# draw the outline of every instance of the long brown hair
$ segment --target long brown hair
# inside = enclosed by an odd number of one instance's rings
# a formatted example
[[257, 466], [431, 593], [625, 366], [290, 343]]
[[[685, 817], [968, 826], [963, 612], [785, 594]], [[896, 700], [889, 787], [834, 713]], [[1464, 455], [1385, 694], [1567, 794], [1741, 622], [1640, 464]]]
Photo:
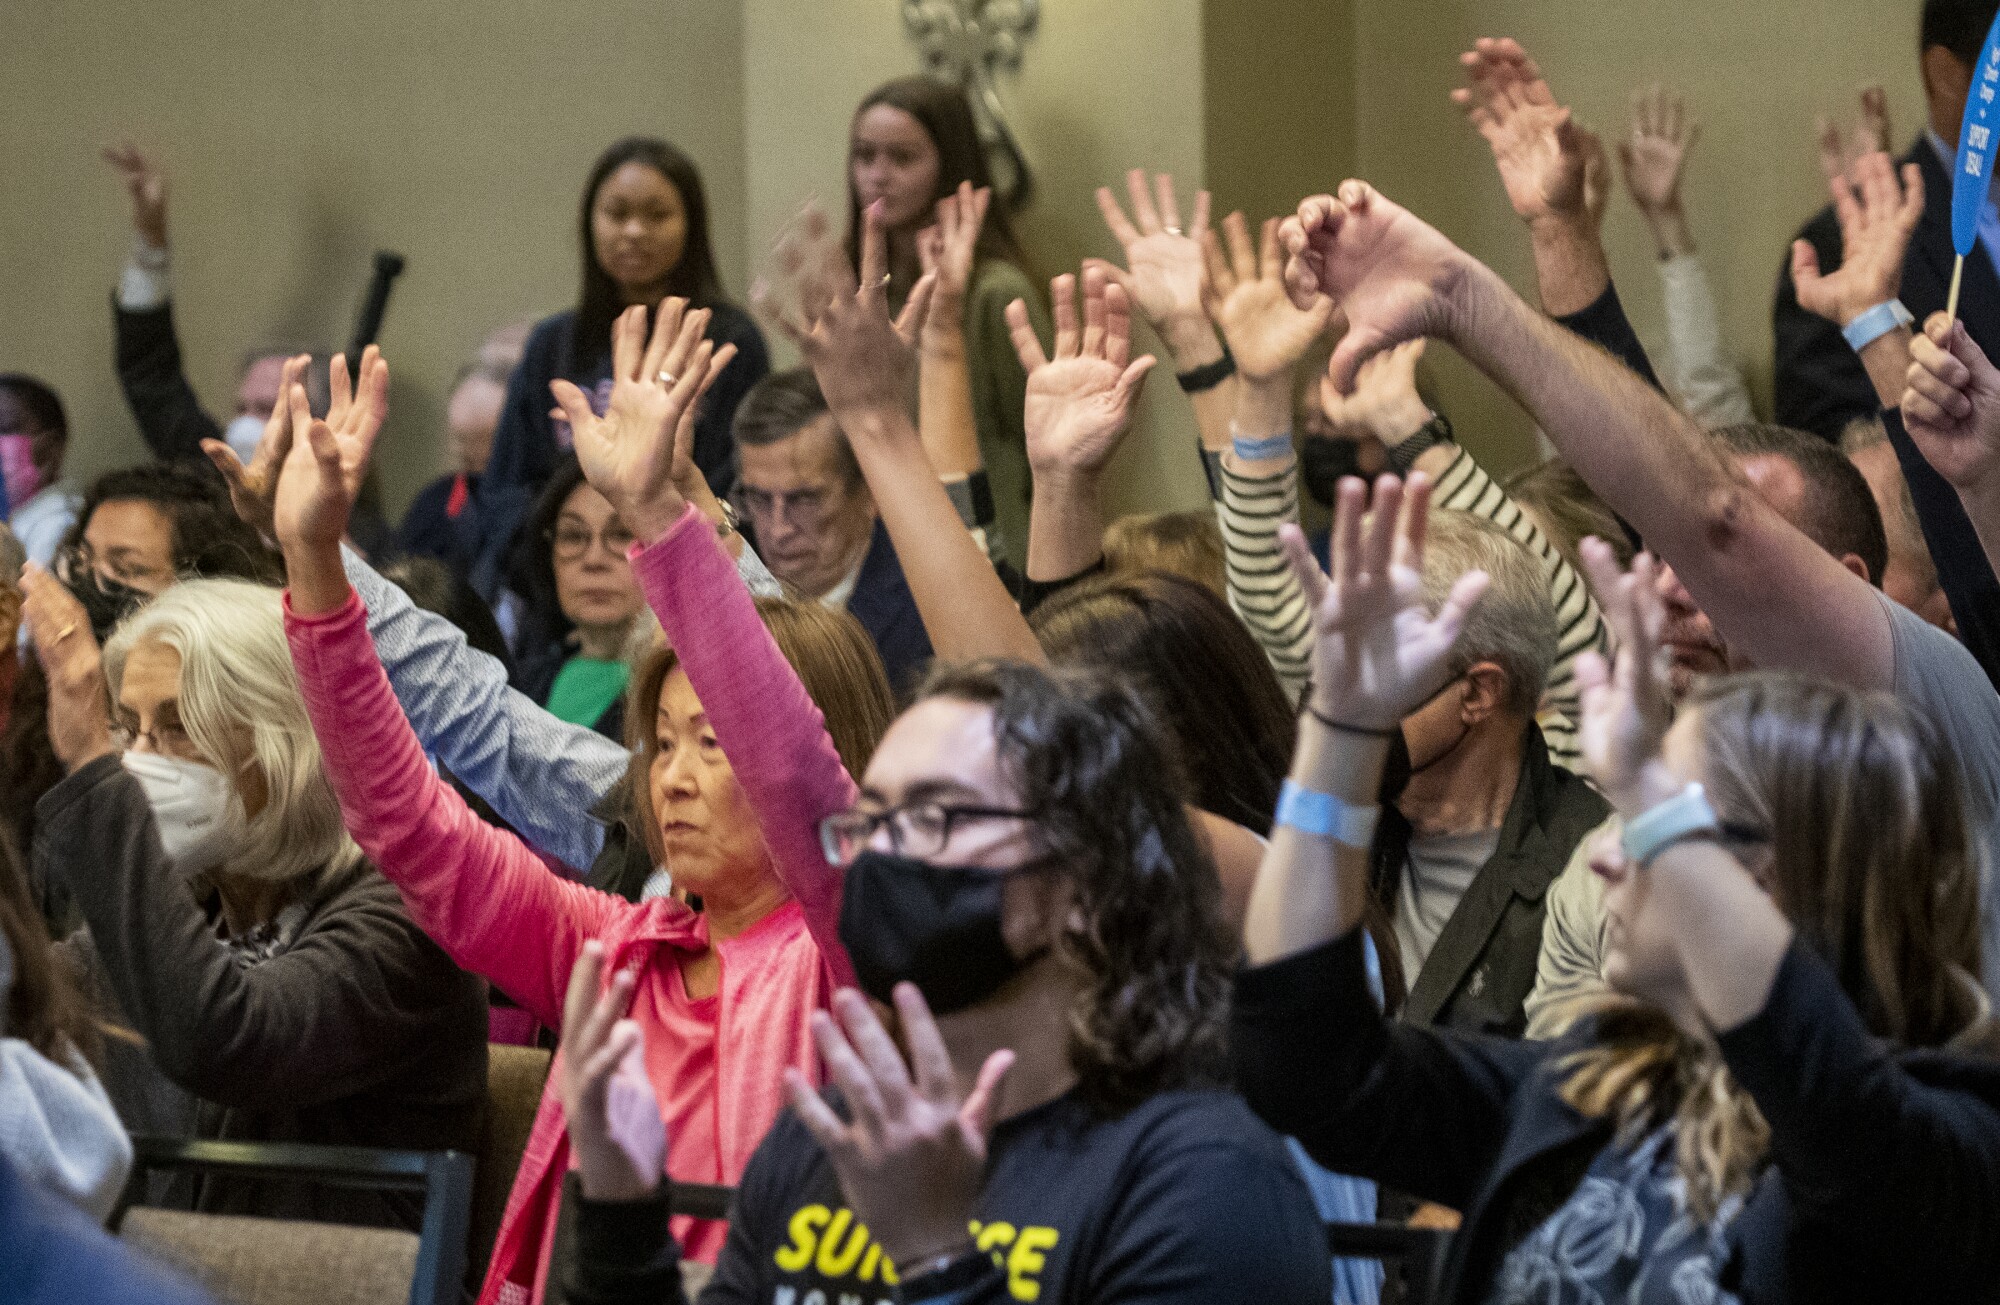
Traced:
[[[937, 151], [940, 161], [932, 205], [968, 180], [975, 188], [992, 186], [991, 175], [972, 111], [963, 91], [934, 77], [916, 75], [890, 80], [869, 93], [855, 109], [855, 120], [876, 105], [887, 105], [907, 113], [919, 123]], [[976, 256], [981, 259], [1002, 259], [1026, 270], [1027, 259], [1013, 229], [1004, 201], [991, 204], [977, 239]], [[850, 143], [847, 173], [848, 219], [845, 247], [851, 265], [859, 268], [860, 204], [854, 185]]]
[[[1887, 694], [1850, 689], [1792, 673], [1756, 672], [1700, 684], [1683, 709], [1696, 711], [1704, 758], [1703, 783], [1720, 818], [1754, 830], [1771, 848], [1765, 883], [1804, 944], [1831, 967], [1873, 1034], [1902, 1046], [1938, 1046], [1966, 1029], [1978, 1016], [1977, 852], [1967, 822], [1959, 768], [1928, 720]], [[1598, 1005], [1592, 1045], [1568, 1058], [1563, 1099], [1586, 1116], [1611, 1116], [1627, 1140], [1672, 1118], [1678, 1124], [1678, 1161], [1693, 1210], [1707, 1219], [1728, 1196], [1747, 1191], [1765, 1157], [1770, 1132], [1754, 1103], [1729, 1075], [1713, 1046], [1689, 1037], [1657, 1010], [1620, 997]]]
[[[819, 603], [761, 597], [755, 600], [758, 613], [823, 717], [826, 730], [850, 775], [859, 778], [894, 716], [894, 702], [879, 654], [860, 623], [849, 612], [832, 610]], [[664, 859], [648, 777], [659, 750], [656, 722], [664, 682], [678, 665], [677, 653], [664, 645], [643, 661], [631, 687], [626, 723], [627, 742], [634, 752], [628, 785], [640, 827], [656, 864]]]

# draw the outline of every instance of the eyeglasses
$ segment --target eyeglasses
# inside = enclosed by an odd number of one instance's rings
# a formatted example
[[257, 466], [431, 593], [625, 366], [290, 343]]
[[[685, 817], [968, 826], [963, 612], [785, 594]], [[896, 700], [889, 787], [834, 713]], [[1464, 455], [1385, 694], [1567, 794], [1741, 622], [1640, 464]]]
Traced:
[[578, 560], [589, 552], [593, 544], [601, 541], [606, 551], [616, 559], [624, 559], [635, 541], [633, 535], [616, 519], [606, 523], [602, 531], [594, 532], [585, 527], [568, 525], [559, 526], [547, 534], [555, 559], [566, 562]]
[[143, 740], [148, 743], [150, 750], [158, 754], [192, 760], [201, 760], [200, 752], [183, 726], [176, 723], [157, 723], [149, 730], [114, 721], [110, 727], [110, 738], [115, 748], [120, 751], [130, 750]]
[[948, 843], [954, 827], [962, 820], [1033, 819], [1037, 812], [932, 802], [920, 802], [874, 811], [856, 808], [824, 817], [819, 826], [822, 849], [829, 863], [845, 868], [865, 849], [879, 829], [887, 828], [892, 849], [899, 854], [922, 858], [938, 855]]
[[108, 561], [98, 559], [89, 543], [80, 541], [61, 550], [56, 557], [55, 574], [67, 584], [77, 582], [85, 572], [94, 571], [101, 577], [148, 593], [161, 586], [161, 582], [171, 579], [171, 572], [139, 563], [122, 556]]
[[821, 487], [784, 492], [767, 491], [740, 485], [732, 491], [731, 497], [738, 511], [767, 526], [782, 512], [786, 520], [796, 528], [809, 531], [816, 529], [830, 514], [838, 498], [836, 490]]

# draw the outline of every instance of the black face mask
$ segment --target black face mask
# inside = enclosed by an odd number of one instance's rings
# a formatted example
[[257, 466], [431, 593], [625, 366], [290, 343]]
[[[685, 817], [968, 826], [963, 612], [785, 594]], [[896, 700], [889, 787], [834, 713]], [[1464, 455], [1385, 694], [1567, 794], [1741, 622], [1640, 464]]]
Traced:
[[921, 860], [869, 850], [859, 854], [846, 869], [839, 935], [853, 962], [862, 992], [888, 1005], [897, 982], [914, 982], [935, 1015], [948, 1015], [984, 1001], [1044, 952], [1017, 958], [1006, 945], [1002, 929], [1002, 892], [1007, 877], [1044, 868], [1033, 864], [1009, 871], [935, 865]]
[[1367, 478], [1361, 467], [1359, 442], [1355, 440], [1322, 436], [1308, 436], [1300, 441], [1299, 456], [1301, 482], [1312, 499], [1324, 506], [1331, 505], [1335, 488], [1341, 478], [1351, 476]]
[[[1378, 794], [1379, 803], [1390, 806], [1398, 800], [1417, 771], [1435, 765], [1457, 748], [1469, 731], [1462, 730], [1458, 740], [1421, 767], [1414, 766], [1404, 727], [1400, 724], [1390, 737], [1388, 754], [1385, 759]], [[1459, 676], [1448, 682], [1415, 710], [1420, 710], [1457, 685], [1464, 676]]]
[[65, 581], [66, 586], [85, 609], [93, 635], [101, 647], [118, 623], [147, 600], [149, 596], [119, 581], [106, 579], [93, 567], [85, 567]]

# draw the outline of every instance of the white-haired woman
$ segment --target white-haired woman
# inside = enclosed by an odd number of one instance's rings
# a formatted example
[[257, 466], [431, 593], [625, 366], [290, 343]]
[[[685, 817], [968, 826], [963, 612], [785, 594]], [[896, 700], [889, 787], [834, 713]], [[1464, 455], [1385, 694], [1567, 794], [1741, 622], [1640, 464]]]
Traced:
[[[83, 611], [52, 577], [30, 568], [26, 613], [50, 682], [50, 739], [69, 776], [40, 801], [34, 853], [42, 870], [68, 884], [87, 923], [89, 962], [120, 1009], [115, 1014], [144, 1037], [157, 1072], [199, 1101], [197, 1128], [205, 1136], [432, 1149], [474, 1147], [482, 1120], [485, 1077], [485, 991], [406, 918], [398, 896], [345, 833], [299, 693], [283, 631], [279, 591], [233, 579], [177, 584], [122, 623], [99, 656]], [[399, 1197], [275, 1185], [215, 1184], [201, 1195], [205, 1208], [415, 1226], [418, 1204]]]

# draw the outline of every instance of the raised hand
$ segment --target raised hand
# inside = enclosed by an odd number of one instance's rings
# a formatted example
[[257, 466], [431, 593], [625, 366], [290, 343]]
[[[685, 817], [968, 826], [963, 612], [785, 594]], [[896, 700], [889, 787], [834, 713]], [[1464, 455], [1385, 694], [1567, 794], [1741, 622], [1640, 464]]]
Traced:
[[1426, 425], [1433, 416], [1416, 387], [1416, 368], [1426, 348], [1426, 340], [1418, 337], [1375, 355], [1359, 367], [1352, 395], [1341, 394], [1328, 376], [1320, 377], [1318, 394], [1321, 410], [1334, 431], [1348, 438], [1374, 437], [1390, 447], [1400, 443]]
[[2000, 410], [2000, 373], [1960, 322], [1951, 321], [1940, 311], [1925, 322], [1923, 333], [1912, 338], [1907, 383], [1901, 406], [1907, 430], [1929, 463], [1966, 497], [2000, 495]]
[[1650, 554], [1640, 553], [1629, 572], [1621, 571], [1612, 548], [1594, 536], [1579, 545], [1584, 571], [1613, 635], [1615, 662], [1592, 650], [1579, 658], [1575, 676], [1581, 691], [1580, 741], [1590, 775], [1618, 810], [1629, 819], [1682, 790], [1661, 759], [1660, 747], [1673, 718], [1671, 687], [1672, 658], [1661, 642], [1667, 616], [1658, 587], [1658, 565]]
[[1130, 301], [1178, 355], [1190, 335], [1198, 336], [1209, 328], [1203, 305], [1204, 238], [1209, 226], [1210, 198], [1208, 191], [1197, 191], [1187, 228], [1182, 229], [1172, 175], [1156, 174], [1150, 195], [1144, 170], [1132, 169], [1126, 179], [1133, 217], [1128, 218], [1109, 188], [1099, 187], [1095, 196], [1106, 225], [1125, 251], [1126, 268], [1100, 260], [1086, 260], [1085, 268], [1097, 267], [1123, 288]]
[[85, 609], [63, 583], [39, 566], [30, 562], [23, 570], [21, 580], [22, 612], [48, 683], [48, 731], [53, 752], [66, 769], [71, 771], [112, 750], [108, 725], [108, 700], [100, 653]]
[[1050, 475], [1095, 475], [1109, 461], [1127, 427], [1144, 377], [1157, 361], [1149, 354], [1130, 360], [1131, 311], [1122, 285], [1108, 281], [1101, 269], [1088, 268], [1083, 272], [1084, 322], [1079, 333], [1076, 310], [1077, 277], [1066, 274], [1050, 283], [1056, 332], [1054, 358], [1045, 355], [1021, 300], [1008, 305], [1007, 319], [1018, 356], [1028, 374], [1024, 411], [1028, 460], [1038, 479]]
[[[281, 402], [275, 405], [247, 468], [227, 443], [219, 439], [202, 440], [201, 448], [223, 476], [229, 488], [232, 504], [239, 518], [268, 537], [274, 535], [274, 510], [279, 474], [292, 448], [293, 422], [289, 403]], [[301, 354], [286, 360], [282, 368], [279, 394], [287, 397], [295, 386], [302, 386], [311, 355]]]
[[[626, 309], [614, 323], [612, 338], [613, 387], [604, 416], [596, 416], [588, 397], [575, 385], [559, 378], [551, 383], [551, 392], [574, 433], [575, 448], [587, 480], [614, 506], [625, 525], [643, 545], [656, 541], [680, 519], [689, 497], [684, 489], [692, 472], [692, 423], [687, 420], [709, 382], [718, 351], [703, 335], [711, 315], [707, 309], [688, 312], [685, 299], [667, 298], [659, 307], [650, 341], [646, 337], [646, 311], [641, 304]], [[734, 354], [725, 346], [721, 363]]]
[[1337, 196], [1316, 195], [1303, 200], [1297, 214], [1281, 223], [1280, 237], [1286, 251], [1285, 283], [1295, 306], [1308, 309], [1318, 293], [1332, 297], [1348, 321], [1348, 329], [1329, 358], [1328, 374], [1338, 394], [1352, 393], [1360, 365], [1385, 349], [1422, 336], [1450, 337], [1454, 326], [1455, 300], [1477, 264], [1442, 235], [1359, 180], [1344, 181]]
[[1839, 124], [1824, 116], [1817, 118], [1816, 131], [1819, 163], [1822, 173], [1828, 180], [1846, 173], [1862, 157], [1870, 153], [1887, 152], [1891, 149], [1892, 132], [1885, 92], [1880, 85], [1863, 88], [1859, 94], [1859, 113], [1851, 132], [1843, 132]]
[[962, 347], [962, 315], [964, 300], [976, 261], [978, 237], [992, 197], [990, 187], [974, 188], [970, 182], [961, 182], [957, 191], [936, 202], [936, 224], [919, 233], [919, 250], [923, 270], [934, 278], [929, 307], [924, 313], [920, 342], [926, 351], [955, 343]]
[[1283, 277], [1284, 255], [1277, 236], [1279, 218], [1264, 221], [1258, 247], [1253, 250], [1243, 215], [1234, 211], [1222, 222], [1224, 241], [1211, 232], [1202, 234], [1206, 272], [1202, 288], [1202, 303], [1226, 340], [1241, 375], [1252, 382], [1283, 378], [1310, 349], [1333, 315], [1333, 301], [1322, 295], [1313, 297], [1305, 309], [1292, 304]]
[[1450, 93], [1491, 148], [1510, 202], [1519, 217], [1531, 223], [1550, 218], [1586, 217], [1585, 191], [1586, 151], [1569, 109], [1557, 103], [1538, 66], [1512, 38], [1482, 39], [1459, 58], [1469, 84]]
[[831, 1081], [843, 1095], [850, 1119], [843, 1121], [794, 1067], [783, 1071], [790, 1105], [827, 1154], [858, 1222], [865, 1224], [890, 1259], [903, 1268], [973, 1246], [969, 1226], [980, 1193], [997, 1090], [1013, 1062], [1014, 1052], [1002, 1049], [989, 1055], [969, 1093], [963, 1091], [931, 1012], [914, 985], [902, 982], [893, 995], [909, 1055], [909, 1064], [863, 996], [848, 988], [835, 993], [833, 1013], [815, 1012], [811, 1018], [814, 1035]]
[[1682, 97], [1656, 84], [1633, 93], [1628, 134], [1618, 143], [1617, 152], [1626, 185], [1634, 202], [1648, 216], [1681, 211], [1680, 189], [1687, 156], [1700, 136], [1700, 125], [1687, 115]]
[[887, 249], [879, 201], [864, 208], [859, 282], [837, 249], [823, 240], [802, 250], [797, 305], [782, 304], [764, 283], [753, 289], [753, 301], [766, 318], [795, 343], [813, 369], [831, 410], [850, 439], [865, 438], [886, 415], [907, 416], [916, 364], [915, 349], [937, 281], [936, 273], [927, 273], [914, 285], [901, 314], [892, 321], [887, 304]]
[[1844, 327], [1872, 306], [1898, 297], [1905, 253], [1924, 209], [1925, 195], [1920, 169], [1914, 163], [1903, 165], [1899, 182], [1896, 166], [1885, 152], [1865, 154], [1846, 172], [1827, 178], [1842, 237], [1842, 263], [1835, 272], [1821, 273], [1816, 249], [1804, 239], [1793, 242], [1792, 271], [1798, 299], [1803, 307]]
[[167, 245], [167, 185], [164, 177], [153, 163], [131, 142], [104, 148], [100, 156], [117, 171], [131, 201], [134, 230], [144, 244], [153, 249], [165, 249]]
[[1388, 475], [1377, 479], [1371, 511], [1366, 483], [1351, 477], [1339, 483], [1330, 546], [1331, 574], [1321, 572], [1301, 531], [1294, 525], [1281, 526], [1280, 541], [1315, 616], [1311, 709], [1322, 717], [1359, 730], [1387, 732], [1446, 684], [1449, 657], [1467, 616], [1487, 588], [1488, 576], [1477, 570], [1459, 577], [1434, 616], [1425, 605], [1421, 578], [1431, 485], [1427, 476], [1415, 472], [1406, 483]]
[[667, 1137], [658, 1099], [645, 1068], [643, 1031], [635, 1021], [624, 1017], [635, 985], [632, 970], [622, 970], [604, 983], [605, 945], [595, 940], [586, 942], [573, 970], [565, 1000], [558, 1088], [583, 1195], [593, 1201], [634, 1201], [655, 1193], [663, 1176]]
[[296, 552], [337, 553], [387, 410], [388, 366], [376, 346], [370, 345], [362, 355], [358, 385], [350, 386], [345, 356], [336, 354], [330, 365], [331, 405], [324, 421], [312, 417], [304, 386], [295, 382], [284, 391], [280, 403], [291, 424], [291, 446], [284, 460], [273, 503], [273, 531], [289, 557]]

